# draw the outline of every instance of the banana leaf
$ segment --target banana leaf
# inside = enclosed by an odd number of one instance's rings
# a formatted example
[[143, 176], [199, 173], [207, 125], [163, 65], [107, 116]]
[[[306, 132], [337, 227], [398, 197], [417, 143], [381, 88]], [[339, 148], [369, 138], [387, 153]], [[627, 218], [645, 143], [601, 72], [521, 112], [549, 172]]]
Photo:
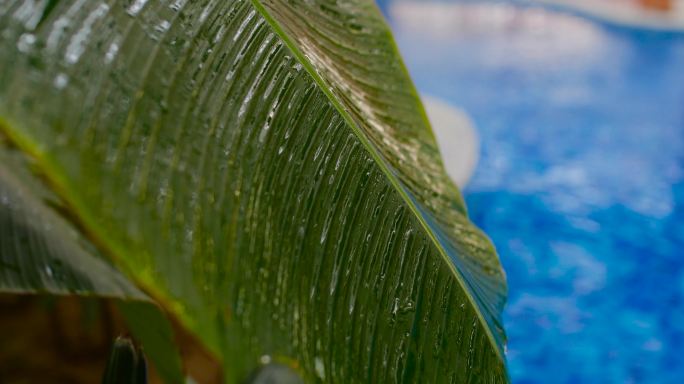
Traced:
[[[461, 195], [445, 173], [428, 121], [382, 16], [372, 1], [240, 0], [6, 1], [0, 4], [0, 132], [31, 165], [30, 171], [55, 200], [33, 199], [27, 205], [40, 224], [43, 212], [63, 218], [92, 245], [109, 260], [122, 274], [174, 316], [224, 363], [226, 382], [241, 382], [265, 360], [294, 368], [307, 382], [507, 382], [500, 315], [506, 292], [505, 277], [491, 243], [469, 220]], [[67, 291], [78, 291], [85, 280], [110, 287], [110, 294], [126, 294], [119, 275], [107, 261], [96, 260], [109, 270], [82, 269], [61, 281]], [[33, 225], [44, 249], [62, 246], [64, 234]], [[21, 278], [6, 278], [8, 265], [3, 262], [1, 289], [13, 291]], [[33, 289], [40, 290], [50, 283], [42, 273]], [[15, 232], [2, 230], [3, 243], [13, 241]], [[62, 260], [72, 253], [44, 250]], [[4, 167], [7, 178], [18, 178], [13, 167]], [[26, 265], [33, 262], [16, 253], [14, 259]]]
[[0, 135], [0, 293], [72, 295], [113, 299], [132, 333], [146, 346], [161, 378], [170, 383], [184, 382], [179, 353], [173, 342], [173, 332], [161, 309], [144, 293], [107, 261], [71, 219], [58, 196], [48, 189], [40, 175], [27, 157]]

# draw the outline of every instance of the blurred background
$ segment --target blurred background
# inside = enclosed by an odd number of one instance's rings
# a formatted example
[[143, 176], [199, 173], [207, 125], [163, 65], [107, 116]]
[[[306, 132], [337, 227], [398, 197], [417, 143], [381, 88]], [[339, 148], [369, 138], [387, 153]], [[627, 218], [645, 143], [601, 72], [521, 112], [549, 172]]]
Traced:
[[[479, 160], [463, 191], [473, 220], [492, 237], [508, 276], [509, 296], [504, 318], [508, 335], [507, 358], [513, 383], [684, 383], [684, 356], [679, 349], [684, 340], [684, 89], [684, 2], [673, 0], [442, 1], [379, 0], [379, 4], [390, 23], [410, 73], [421, 93], [462, 110], [479, 138]], [[439, 141], [447, 160], [465, 144]], [[435, 126], [449, 123], [432, 121]]]

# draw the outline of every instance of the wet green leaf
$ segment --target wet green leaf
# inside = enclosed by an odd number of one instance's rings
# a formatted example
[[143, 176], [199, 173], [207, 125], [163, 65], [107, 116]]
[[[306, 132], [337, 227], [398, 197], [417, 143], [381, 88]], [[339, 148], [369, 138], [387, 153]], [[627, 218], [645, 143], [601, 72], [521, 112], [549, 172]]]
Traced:
[[468, 221], [460, 194], [445, 174], [427, 120], [380, 13], [370, 0], [328, 1], [149, 0], [95, 1], [7, 2], [0, 4], [0, 129], [30, 158], [69, 212], [105, 254], [113, 256], [118, 267], [175, 315], [224, 361], [227, 382], [243, 381], [265, 358], [294, 368], [308, 381], [345, 382], [506, 382], [500, 314], [506, 291], [504, 276], [490, 242]]
[[29, 169], [30, 165], [26, 159], [18, 150], [10, 148], [4, 139], [0, 136], [0, 290], [5, 292], [26, 293], [45, 293], [94, 295], [139, 300], [147, 300], [146, 296], [100, 256], [96, 249], [58, 212], [61, 208], [60, 201]]
[[0, 136], [0, 291], [6, 293], [39, 293], [104, 297], [116, 300], [133, 335], [152, 352], [151, 357], [161, 376], [168, 383], [183, 383], [179, 352], [175, 346], [171, 326], [157, 306], [142, 292], [102, 257], [95, 246], [62, 214], [67, 214], [59, 199], [31, 169], [31, 163], [22, 153], [8, 145], [4, 137]]

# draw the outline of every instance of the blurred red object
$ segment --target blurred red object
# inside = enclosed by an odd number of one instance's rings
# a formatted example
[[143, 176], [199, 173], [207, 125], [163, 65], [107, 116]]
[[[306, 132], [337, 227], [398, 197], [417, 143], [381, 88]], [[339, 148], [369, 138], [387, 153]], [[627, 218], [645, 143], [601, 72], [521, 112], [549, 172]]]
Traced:
[[673, 6], [673, 2], [670, 0], [637, 0], [641, 5], [646, 8], [651, 9], [663, 11], [668, 11], [672, 10]]

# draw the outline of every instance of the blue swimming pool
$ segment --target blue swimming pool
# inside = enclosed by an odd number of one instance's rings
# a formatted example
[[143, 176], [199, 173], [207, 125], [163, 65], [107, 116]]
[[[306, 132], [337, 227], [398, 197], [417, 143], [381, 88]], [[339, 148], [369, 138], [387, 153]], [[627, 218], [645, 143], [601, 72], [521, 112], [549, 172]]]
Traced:
[[464, 192], [472, 219], [492, 237], [507, 272], [510, 293], [504, 316], [508, 337], [507, 355], [511, 378], [516, 383], [684, 383], [684, 311], [684, 35], [623, 28], [536, 7], [499, 2], [441, 3], [386, 1], [383, 6], [410, 71], [420, 91], [434, 95], [466, 110], [476, 124], [482, 143], [481, 160], [470, 183]]

